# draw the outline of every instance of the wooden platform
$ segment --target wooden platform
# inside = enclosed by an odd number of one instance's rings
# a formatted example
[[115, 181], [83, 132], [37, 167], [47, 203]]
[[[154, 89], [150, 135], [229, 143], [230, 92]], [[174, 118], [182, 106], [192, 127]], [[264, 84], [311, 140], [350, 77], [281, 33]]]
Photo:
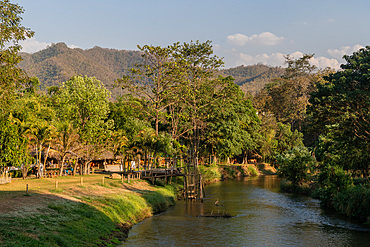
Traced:
[[185, 176], [185, 174], [183, 174], [181, 168], [169, 168], [167, 169], [155, 169], [147, 170], [133, 171], [132, 174], [133, 176], [137, 176], [141, 178], [141, 179], [145, 179], [149, 180], [154, 184], [156, 179], [164, 179], [167, 184], [167, 179], [170, 178], [180, 176]]

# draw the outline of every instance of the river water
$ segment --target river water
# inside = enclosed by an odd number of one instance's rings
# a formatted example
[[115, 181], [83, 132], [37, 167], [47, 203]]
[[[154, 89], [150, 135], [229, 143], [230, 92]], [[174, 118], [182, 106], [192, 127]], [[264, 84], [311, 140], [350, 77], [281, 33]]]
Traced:
[[[341, 218], [328, 212], [324, 212], [320, 207], [318, 200], [308, 197], [283, 193], [279, 191], [280, 180], [275, 176], [263, 176], [259, 177], [249, 178], [219, 182], [206, 187], [206, 197], [203, 204], [199, 202], [187, 203], [179, 200], [176, 205], [165, 212], [151, 217], [136, 225], [132, 228], [127, 239], [122, 246], [251, 246], [333, 246], [338, 247], [343, 246], [370, 247], [370, 228]], [[197, 216], [212, 213], [226, 213], [236, 216], [231, 218], [221, 218], [197, 217]], [[218, 199], [220, 207], [213, 204]]]

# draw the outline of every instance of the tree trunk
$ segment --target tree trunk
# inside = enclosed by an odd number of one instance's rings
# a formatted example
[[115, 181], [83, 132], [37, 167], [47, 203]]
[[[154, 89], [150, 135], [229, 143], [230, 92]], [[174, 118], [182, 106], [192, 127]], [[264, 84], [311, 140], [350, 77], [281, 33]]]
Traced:
[[50, 149], [50, 143], [48, 146], [47, 154], [46, 152], [46, 157], [44, 157], [44, 167], [46, 167], [46, 163]]
[[62, 158], [61, 169], [60, 167], [60, 172], [59, 176], [62, 176], [63, 174], [63, 169], [66, 156], [65, 154]]

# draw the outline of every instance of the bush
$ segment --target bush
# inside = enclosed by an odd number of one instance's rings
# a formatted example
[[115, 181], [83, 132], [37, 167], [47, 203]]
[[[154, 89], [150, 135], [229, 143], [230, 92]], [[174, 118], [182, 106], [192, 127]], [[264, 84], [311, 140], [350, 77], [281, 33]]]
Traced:
[[208, 166], [203, 165], [199, 165], [200, 172], [202, 175], [203, 181], [206, 183], [208, 183], [216, 179], [217, 179], [221, 178], [221, 174], [219, 170], [219, 166], [216, 164], [214, 163]]
[[323, 164], [325, 165], [321, 165], [321, 171], [318, 177], [318, 183], [320, 187], [319, 191], [319, 195], [321, 200], [321, 205], [328, 207], [333, 207], [333, 199], [337, 194], [338, 192], [347, 190], [353, 186], [353, 181], [350, 174], [345, 172], [341, 167], [334, 165], [327, 165]]
[[277, 162], [278, 166], [277, 173], [279, 177], [284, 178], [292, 182], [293, 187], [297, 187], [303, 180], [309, 180], [315, 168], [316, 160], [311, 155], [307, 148], [303, 147], [295, 147], [288, 151], [287, 151], [282, 154], [277, 156]]
[[332, 200], [333, 202], [333, 207], [340, 213], [350, 217], [354, 217], [366, 220], [370, 218], [370, 184], [366, 185], [360, 185], [354, 186], [335, 194]]
[[251, 166], [248, 166], [247, 168], [250, 176], [258, 176], [258, 172], [255, 167]]

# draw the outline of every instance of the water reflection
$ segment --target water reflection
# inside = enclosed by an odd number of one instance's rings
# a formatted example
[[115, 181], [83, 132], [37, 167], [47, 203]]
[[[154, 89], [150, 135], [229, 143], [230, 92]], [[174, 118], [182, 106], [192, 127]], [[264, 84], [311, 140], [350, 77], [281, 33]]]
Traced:
[[[204, 203], [197, 202], [187, 203], [181, 201], [164, 213], [157, 215], [138, 224], [131, 229], [128, 240], [122, 246], [266, 246], [369, 246], [370, 240], [370, 229], [360, 225], [349, 222], [329, 214], [324, 213], [319, 206], [319, 201], [308, 197], [294, 195], [279, 192], [279, 179], [274, 176], [266, 176], [255, 178], [247, 178], [236, 181], [227, 181], [216, 183], [206, 187], [207, 196]], [[201, 214], [205, 214], [211, 212], [226, 212], [236, 217], [230, 218], [213, 218], [195, 217]], [[218, 207], [213, 203], [217, 198], [223, 206]]]

